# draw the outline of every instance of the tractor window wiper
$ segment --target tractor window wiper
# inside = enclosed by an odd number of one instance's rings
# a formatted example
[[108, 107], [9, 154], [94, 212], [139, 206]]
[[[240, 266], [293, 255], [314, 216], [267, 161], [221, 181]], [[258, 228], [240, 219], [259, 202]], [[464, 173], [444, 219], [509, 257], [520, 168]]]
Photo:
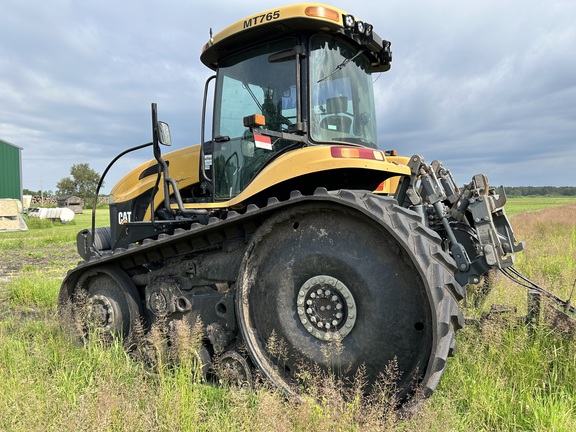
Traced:
[[246, 89], [252, 98], [253, 100], [260, 110], [260, 111], [264, 111], [263, 110], [262, 104], [259, 101], [250, 87], [248, 83], [244, 82], [242, 82], [242, 86]]
[[366, 49], [364, 48], [360, 50], [351, 58], [349, 59], [344, 59], [340, 64], [336, 66], [334, 70], [324, 77], [317, 81], [317, 83], [319, 83], [327, 79], [346, 66], [349, 62], [354, 60], [360, 55], [366, 51]]

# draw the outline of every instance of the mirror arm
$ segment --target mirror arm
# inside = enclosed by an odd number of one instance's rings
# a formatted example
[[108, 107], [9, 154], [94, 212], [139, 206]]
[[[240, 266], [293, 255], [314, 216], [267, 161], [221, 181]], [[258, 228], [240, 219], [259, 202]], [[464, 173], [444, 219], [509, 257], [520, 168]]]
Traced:
[[[153, 143], [153, 148], [154, 156], [161, 168], [158, 173], [158, 176], [163, 176], [164, 182], [164, 206], [169, 212], [171, 208], [170, 201], [170, 187], [171, 185], [179, 211], [183, 214], [192, 215], [207, 215], [208, 211], [204, 209], [185, 209], [183, 203], [176, 181], [169, 176], [167, 163], [162, 159], [159, 143], [159, 135], [157, 115], [157, 103], [152, 103]], [[151, 208], [151, 219], [153, 220], [154, 209]], [[154, 196], [152, 196], [151, 203], [154, 203]]]
[[153, 142], [149, 142], [126, 150], [117, 155], [108, 165], [105, 169], [99, 181], [96, 189], [92, 211], [91, 241], [91, 245], [94, 250], [97, 251], [94, 243], [95, 231], [95, 221], [96, 209], [100, 188], [101, 188], [105, 177], [108, 172], [117, 160], [128, 153], [153, 145]]

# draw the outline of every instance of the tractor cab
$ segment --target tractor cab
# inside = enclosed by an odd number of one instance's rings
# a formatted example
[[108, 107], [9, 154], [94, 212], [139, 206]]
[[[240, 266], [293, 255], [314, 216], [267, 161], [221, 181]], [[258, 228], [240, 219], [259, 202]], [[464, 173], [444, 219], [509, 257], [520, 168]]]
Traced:
[[377, 133], [372, 82], [372, 72], [389, 70], [391, 57], [389, 43], [380, 39], [372, 30], [372, 26], [334, 8], [306, 5], [298, 5], [267, 12], [237, 23], [222, 31], [207, 43], [201, 56], [202, 62], [216, 71], [212, 128], [212, 138], [203, 147], [202, 177], [210, 183], [215, 201], [227, 201], [240, 194], [262, 169], [275, 159], [289, 151], [309, 146], [331, 144], [377, 148]]
[[[401, 177], [411, 174], [404, 160], [395, 159], [379, 149], [373, 91], [373, 74], [389, 70], [391, 60], [390, 43], [381, 39], [371, 26], [336, 8], [314, 4], [300, 4], [267, 11], [237, 22], [214, 35], [203, 48], [200, 58], [203, 64], [215, 72], [205, 83], [200, 145], [183, 148], [162, 155], [157, 144], [162, 142], [155, 111], [153, 115], [154, 159], [143, 164], [124, 176], [111, 191], [111, 235], [114, 247], [121, 247], [196, 222], [204, 224], [211, 218], [232, 209], [242, 212], [251, 204], [263, 205], [271, 196], [284, 201], [294, 189], [309, 195], [318, 187], [334, 190], [344, 189], [373, 191], [385, 182], [389, 182], [388, 192], [393, 193]], [[211, 118], [210, 127], [206, 127], [206, 118]], [[213, 107], [211, 114], [207, 115], [208, 106]]]

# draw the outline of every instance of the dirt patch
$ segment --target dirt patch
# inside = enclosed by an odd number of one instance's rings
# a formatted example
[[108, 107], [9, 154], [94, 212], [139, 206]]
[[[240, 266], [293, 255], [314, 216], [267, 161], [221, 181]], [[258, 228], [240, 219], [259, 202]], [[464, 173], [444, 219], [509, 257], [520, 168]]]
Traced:
[[40, 248], [29, 248], [23, 247], [0, 251], [0, 286], [25, 272], [30, 271], [45, 270], [54, 276], [55, 269], [61, 269], [63, 278], [67, 268], [75, 267], [80, 259], [77, 253], [76, 248], [72, 245], [48, 245]]

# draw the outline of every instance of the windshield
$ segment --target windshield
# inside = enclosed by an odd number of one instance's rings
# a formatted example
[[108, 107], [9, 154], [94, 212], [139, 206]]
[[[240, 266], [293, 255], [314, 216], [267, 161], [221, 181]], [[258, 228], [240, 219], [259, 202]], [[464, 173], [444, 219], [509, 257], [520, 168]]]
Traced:
[[249, 128], [243, 125], [243, 118], [253, 114], [263, 114], [266, 121], [265, 129], [283, 132], [296, 118], [296, 69], [294, 57], [271, 62], [270, 55], [293, 47], [296, 42], [292, 39], [282, 41], [268, 44], [231, 57], [220, 64], [217, 77], [214, 118], [213, 177], [216, 199], [230, 199], [242, 191], [253, 178], [263, 164], [289, 143], [284, 140], [267, 137], [254, 137]]
[[371, 73], [369, 61], [357, 48], [336, 39], [325, 36], [314, 36], [311, 41], [311, 60], [310, 73], [311, 99], [311, 136], [314, 141], [333, 141], [354, 143], [377, 148], [377, 134]]

